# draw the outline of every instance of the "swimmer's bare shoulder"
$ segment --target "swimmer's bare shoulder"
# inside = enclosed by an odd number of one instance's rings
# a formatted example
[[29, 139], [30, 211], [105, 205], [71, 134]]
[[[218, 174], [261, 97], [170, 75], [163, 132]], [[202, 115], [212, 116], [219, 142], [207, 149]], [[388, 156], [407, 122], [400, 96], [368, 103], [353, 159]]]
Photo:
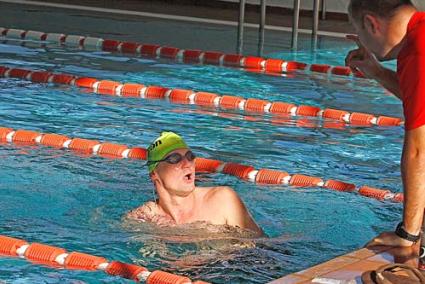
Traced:
[[209, 210], [221, 213], [227, 225], [235, 226], [239, 227], [243, 229], [248, 229], [258, 233], [263, 234], [262, 230], [258, 226], [253, 219], [249, 213], [243, 202], [239, 196], [231, 187], [225, 186], [218, 186], [216, 187], [208, 188], [208, 191], [206, 192], [204, 197], [206, 205], [208, 205]]
[[238, 211], [246, 208], [241, 208], [241, 204], [243, 206], [242, 200], [240, 199], [238, 195], [231, 187], [225, 186], [218, 186], [216, 187], [212, 187], [207, 190], [204, 197], [205, 203], [209, 206], [219, 208], [221, 209], [219, 210], [227, 215], [237, 210]]
[[136, 208], [127, 213], [126, 218], [134, 220], [147, 221], [151, 221], [152, 218], [158, 214], [157, 209], [156, 203], [153, 201], [149, 201], [144, 204], [143, 205]]
[[209, 187], [204, 189], [206, 189], [204, 198], [209, 202], [216, 202], [231, 196], [237, 195], [236, 193], [231, 187], [227, 186], [218, 186], [214, 187]]

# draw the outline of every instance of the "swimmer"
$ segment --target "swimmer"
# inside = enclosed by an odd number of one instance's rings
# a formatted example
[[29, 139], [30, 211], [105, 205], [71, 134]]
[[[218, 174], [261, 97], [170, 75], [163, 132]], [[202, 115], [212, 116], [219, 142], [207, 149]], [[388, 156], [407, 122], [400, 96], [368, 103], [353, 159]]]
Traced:
[[262, 236], [263, 232], [253, 219], [241, 199], [233, 189], [227, 186], [205, 187], [195, 187], [195, 155], [180, 136], [172, 132], [163, 132], [148, 148], [148, 166], [149, 174], [159, 199], [153, 201], [149, 201], [143, 205], [129, 212], [126, 217], [131, 220], [136, 220], [164, 226], [171, 226], [204, 222], [213, 225], [222, 225], [235, 227], [253, 232], [258, 236]]

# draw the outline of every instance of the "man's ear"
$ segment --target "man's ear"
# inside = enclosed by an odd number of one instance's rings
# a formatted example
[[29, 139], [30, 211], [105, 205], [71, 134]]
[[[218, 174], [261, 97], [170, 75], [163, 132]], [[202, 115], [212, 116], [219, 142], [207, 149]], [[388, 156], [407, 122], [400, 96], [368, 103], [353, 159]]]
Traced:
[[378, 19], [376, 16], [369, 14], [365, 14], [363, 18], [363, 24], [365, 28], [369, 33], [374, 34], [378, 32], [379, 30], [380, 24]]
[[159, 178], [155, 170], [154, 170], [149, 174], [151, 179], [155, 186], [156, 186], [157, 183], [160, 182]]
[[156, 170], [152, 171], [149, 175], [152, 181], [154, 181], [157, 177], [157, 173], [156, 175], [155, 171]]

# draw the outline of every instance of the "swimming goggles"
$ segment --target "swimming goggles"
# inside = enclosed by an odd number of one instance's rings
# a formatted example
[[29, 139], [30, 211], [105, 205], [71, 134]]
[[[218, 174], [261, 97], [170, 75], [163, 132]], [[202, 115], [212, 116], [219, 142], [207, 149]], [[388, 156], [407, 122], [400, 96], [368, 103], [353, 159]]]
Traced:
[[183, 155], [179, 153], [174, 153], [170, 155], [163, 159], [154, 161], [147, 161], [147, 165], [154, 163], [165, 162], [169, 163], [170, 164], [177, 164], [181, 162], [185, 157], [188, 162], [194, 161], [195, 157], [196, 158], [195, 154], [191, 151], [188, 151]]

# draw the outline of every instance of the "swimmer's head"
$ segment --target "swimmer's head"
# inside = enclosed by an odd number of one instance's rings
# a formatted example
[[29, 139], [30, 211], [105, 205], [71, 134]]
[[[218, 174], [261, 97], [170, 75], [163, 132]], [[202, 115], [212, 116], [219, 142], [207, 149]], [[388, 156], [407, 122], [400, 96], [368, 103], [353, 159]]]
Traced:
[[158, 166], [159, 162], [165, 158], [171, 152], [178, 149], [187, 149], [189, 148], [185, 142], [182, 137], [172, 132], [162, 132], [160, 136], [153, 141], [148, 148], [148, 169], [150, 174]]

